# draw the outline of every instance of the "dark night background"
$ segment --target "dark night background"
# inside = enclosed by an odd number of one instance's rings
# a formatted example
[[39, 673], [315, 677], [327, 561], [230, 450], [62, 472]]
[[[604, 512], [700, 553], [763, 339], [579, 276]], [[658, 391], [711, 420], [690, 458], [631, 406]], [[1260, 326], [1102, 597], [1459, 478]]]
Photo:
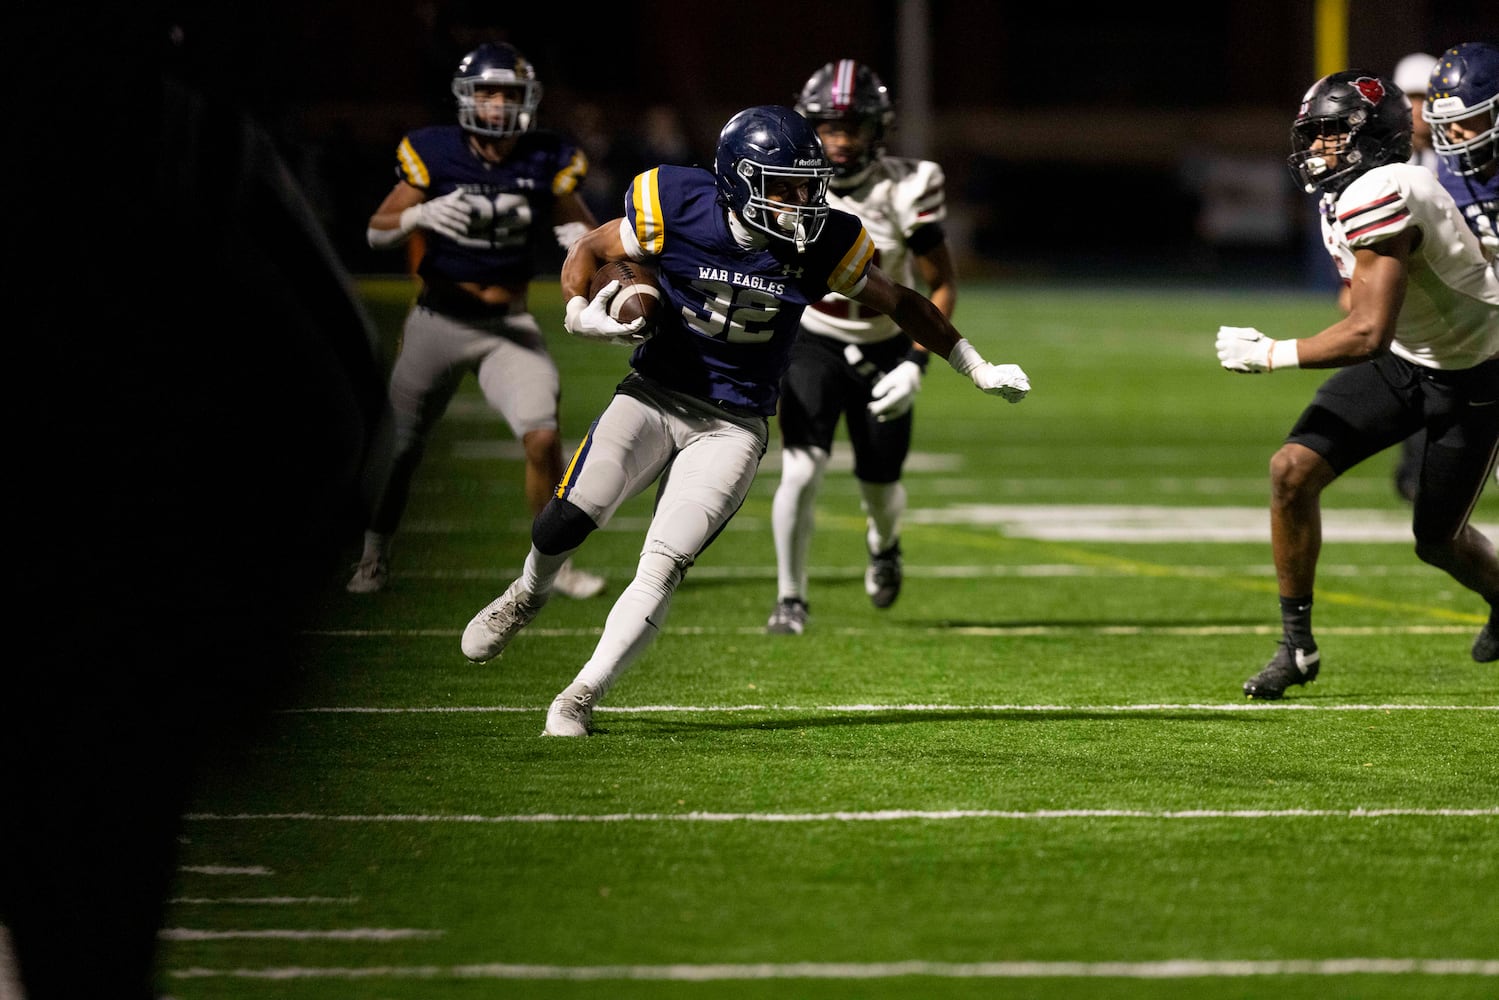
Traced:
[[[188, 4], [164, 12], [182, 31], [169, 57], [205, 86], [228, 89], [252, 107], [282, 143], [345, 261], [356, 273], [400, 270], [399, 255], [373, 253], [364, 246], [365, 220], [392, 183], [393, 151], [404, 130], [452, 118], [449, 80], [460, 55], [484, 39], [510, 40], [532, 60], [545, 87], [540, 124], [579, 138], [588, 120], [602, 121], [612, 136], [614, 153], [595, 156], [589, 197], [599, 214], [614, 214], [631, 171], [651, 163], [628, 150], [651, 106], [674, 111], [698, 160], [710, 155], [717, 128], [734, 110], [755, 103], [789, 103], [807, 74], [829, 58], [853, 57], [873, 65], [906, 111], [901, 38], [914, 34], [902, 16], [927, 24], [931, 115], [898, 120], [891, 150], [935, 157], [949, 173], [950, 231], [965, 274], [1124, 279], [1166, 272], [1201, 278], [1287, 279], [1302, 271], [1310, 207], [1283, 169], [1289, 125], [1302, 92], [1316, 78], [1314, 4], [1305, 0], [1204, 4], [1182, 17], [1119, 4], [1082, 16], [1070, 5], [878, 0], [860, 5], [646, 3], [585, 15], [580, 8], [426, 0], [405, 3], [340, 1], [299, 6], [277, 0], [268, 5]], [[1351, 0], [1347, 62], [1388, 74], [1402, 55], [1419, 50], [1435, 54], [1460, 41], [1499, 37], [1499, 11], [1487, 0]]]

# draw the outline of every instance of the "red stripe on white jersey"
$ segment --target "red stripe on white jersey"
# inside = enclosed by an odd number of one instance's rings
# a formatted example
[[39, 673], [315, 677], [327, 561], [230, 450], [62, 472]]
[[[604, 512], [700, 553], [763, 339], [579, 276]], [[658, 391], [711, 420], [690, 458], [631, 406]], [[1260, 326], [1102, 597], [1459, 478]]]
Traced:
[[1353, 240], [1368, 233], [1391, 225], [1409, 218], [1410, 214], [1409, 209], [1403, 209], [1393, 214], [1369, 222], [1357, 228], [1346, 231], [1349, 241]]
[[1404, 220], [1410, 216], [1410, 210], [1406, 207], [1403, 197], [1398, 193], [1393, 193], [1384, 197], [1338, 214], [1338, 221], [1344, 225], [1347, 238], [1351, 240], [1368, 233]]

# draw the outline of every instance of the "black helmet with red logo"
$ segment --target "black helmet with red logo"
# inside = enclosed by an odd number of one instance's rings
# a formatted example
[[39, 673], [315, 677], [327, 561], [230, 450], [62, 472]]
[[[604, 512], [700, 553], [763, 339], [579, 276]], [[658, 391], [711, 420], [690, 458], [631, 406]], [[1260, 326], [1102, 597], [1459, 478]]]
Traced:
[[1349, 69], [1322, 78], [1305, 93], [1291, 131], [1293, 154], [1287, 159], [1291, 172], [1308, 193], [1337, 193], [1362, 174], [1375, 167], [1409, 160], [1412, 149], [1412, 109], [1408, 97], [1390, 80], [1368, 71]]

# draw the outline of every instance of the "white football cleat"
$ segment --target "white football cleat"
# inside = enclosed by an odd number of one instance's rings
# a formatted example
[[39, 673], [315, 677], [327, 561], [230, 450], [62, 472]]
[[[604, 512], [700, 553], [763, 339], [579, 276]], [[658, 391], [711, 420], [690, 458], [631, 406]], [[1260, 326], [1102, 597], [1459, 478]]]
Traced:
[[540, 606], [520, 601], [512, 594], [516, 586], [514, 582], [506, 591], [474, 616], [463, 632], [461, 646], [464, 655], [473, 662], [484, 662], [501, 654], [512, 639], [540, 611]]
[[554, 699], [548, 711], [543, 736], [583, 737], [589, 735], [592, 711], [596, 698], [595, 689], [581, 682], [574, 682]]
[[585, 599], [596, 596], [604, 590], [606, 582], [602, 576], [575, 569], [570, 560], [563, 565], [554, 578], [552, 589], [570, 598]]
[[355, 567], [354, 573], [346, 585], [346, 590], [351, 593], [365, 594], [378, 592], [384, 589], [389, 579], [389, 570], [388, 561], [382, 557], [364, 557]]

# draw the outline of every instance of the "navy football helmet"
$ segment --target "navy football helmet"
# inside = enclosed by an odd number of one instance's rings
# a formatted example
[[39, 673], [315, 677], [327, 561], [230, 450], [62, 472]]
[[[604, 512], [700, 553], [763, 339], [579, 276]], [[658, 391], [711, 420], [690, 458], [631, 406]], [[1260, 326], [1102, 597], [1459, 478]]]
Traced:
[[[1473, 42], [1458, 45], [1444, 51], [1432, 72], [1423, 109], [1423, 117], [1431, 124], [1433, 146], [1455, 175], [1468, 176], [1482, 172], [1499, 154], [1499, 128], [1495, 125], [1499, 114], [1499, 47], [1487, 43]], [[1458, 122], [1464, 123], [1464, 131], [1476, 130], [1476, 134], [1466, 138], [1454, 136], [1451, 125]]]
[[879, 156], [883, 155], [885, 134], [894, 121], [894, 108], [887, 88], [876, 73], [868, 66], [849, 59], [826, 63], [807, 79], [797, 99], [795, 109], [815, 125], [829, 120], [845, 122], [866, 130], [870, 138], [862, 156], [852, 164], [833, 163], [834, 175], [841, 181], [853, 181], [860, 177]]
[[1351, 69], [1326, 76], [1314, 84], [1304, 96], [1291, 130], [1292, 152], [1287, 162], [1294, 176], [1308, 193], [1338, 194], [1361, 174], [1383, 164], [1408, 161], [1411, 155], [1413, 119], [1410, 101], [1392, 81], [1367, 71]]
[[[484, 136], [499, 138], [520, 134], [533, 127], [543, 90], [529, 61], [515, 48], [507, 43], [484, 43], [466, 55], [455, 71], [451, 86], [458, 103], [458, 120], [465, 130]], [[482, 87], [501, 87], [510, 92], [498, 121], [494, 120], [491, 109], [480, 112], [475, 91]]]
[[[774, 238], [793, 242], [800, 253], [819, 236], [828, 218], [827, 191], [832, 172], [816, 134], [809, 122], [788, 106], [755, 106], [739, 112], [726, 123], [719, 136], [715, 158], [715, 175], [720, 199], [747, 225]], [[772, 200], [770, 194], [789, 183], [808, 186], [804, 202]]]

